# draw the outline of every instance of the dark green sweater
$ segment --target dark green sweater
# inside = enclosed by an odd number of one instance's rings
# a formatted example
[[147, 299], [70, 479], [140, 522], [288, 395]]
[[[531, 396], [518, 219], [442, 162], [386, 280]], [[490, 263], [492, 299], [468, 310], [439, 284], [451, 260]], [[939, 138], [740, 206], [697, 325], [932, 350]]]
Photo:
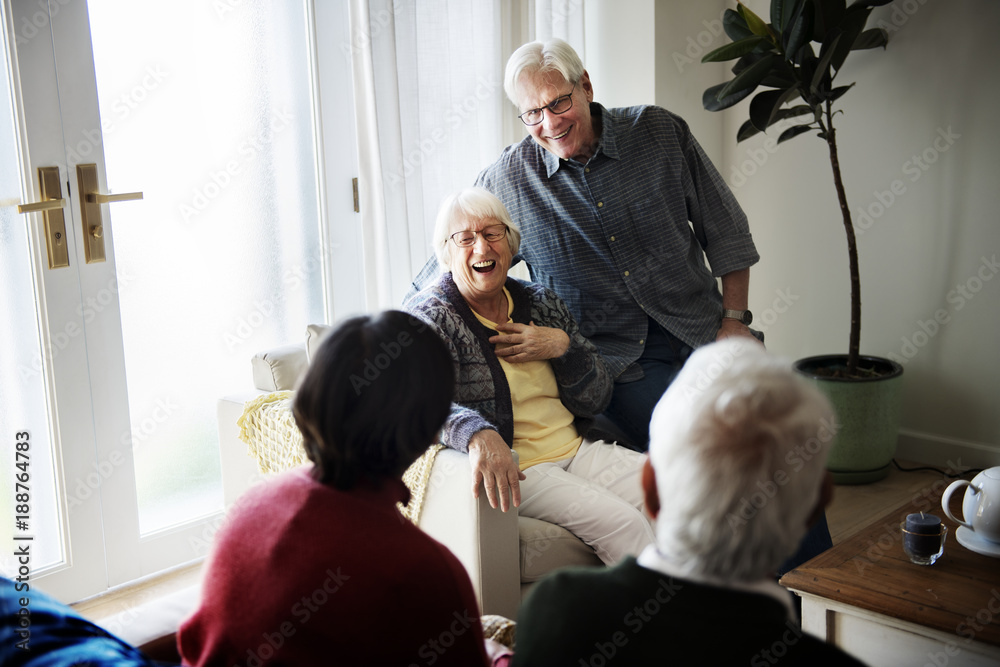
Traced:
[[787, 616], [785, 607], [769, 596], [703, 585], [672, 578], [639, 565], [632, 557], [611, 568], [576, 568], [559, 571], [538, 583], [523, 604], [519, 613], [514, 666], [551, 667], [582, 667], [664, 665], [746, 665], [750, 667], [808, 665], [858, 665], [862, 664], [837, 648], [802, 632]]

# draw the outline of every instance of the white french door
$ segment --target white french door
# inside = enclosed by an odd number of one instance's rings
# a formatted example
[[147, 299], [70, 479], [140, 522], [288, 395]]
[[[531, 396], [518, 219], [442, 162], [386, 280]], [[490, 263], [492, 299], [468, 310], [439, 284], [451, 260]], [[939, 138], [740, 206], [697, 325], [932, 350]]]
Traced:
[[[315, 74], [315, 10], [311, 2], [243, 2], [84, 0], [5, 0], [4, 13], [10, 113], [0, 125], [2, 256], [0, 302], [7, 306], [0, 329], [0, 372], [3, 506], [12, 508], [0, 521], [0, 540], [31, 547], [31, 580], [67, 602], [202, 556], [223, 506], [215, 411], [217, 397], [248, 386], [251, 354], [260, 349], [301, 340], [307, 323], [329, 321], [331, 298], [327, 266], [350, 249], [328, 241]], [[16, 205], [61, 198], [66, 204], [53, 212], [16, 213]], [[15, 503], [22, 473], [29, 472], [28, 503]], [[0, 555], [4, 575], [19, 572], [17, 561]], [[24, 432], [31, 446], [17, 445]], [[352, 133], [344, 139], [353, 154]]]

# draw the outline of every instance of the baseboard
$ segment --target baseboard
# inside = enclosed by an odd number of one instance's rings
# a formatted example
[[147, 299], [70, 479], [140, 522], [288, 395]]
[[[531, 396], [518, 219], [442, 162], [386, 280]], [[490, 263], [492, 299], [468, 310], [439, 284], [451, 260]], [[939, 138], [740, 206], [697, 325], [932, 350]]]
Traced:
[[900, 428], [896, 454], [896, 458], [942, 467], [948, 467], [955, 471], [973, 468], [986, 468], [1000, 465], [1000, 446], [961, 440]]

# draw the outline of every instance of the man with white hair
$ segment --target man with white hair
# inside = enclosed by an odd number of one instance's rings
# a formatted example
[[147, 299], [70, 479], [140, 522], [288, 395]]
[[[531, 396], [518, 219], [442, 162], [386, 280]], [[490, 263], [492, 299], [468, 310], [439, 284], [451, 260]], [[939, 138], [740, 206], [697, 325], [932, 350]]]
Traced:
[[607, 569], [567, 569], [538, 583], [520, 611], [514, 665], [651, 665], [656, 664], [857, 665], [855, 658], [799, 630], [790, 593], [775, 583], [774, 575], [831, 498], [833, 484], [824, 466], [835, 426], [827, 398], [758, 345], [735, 337], [696, 349], [656, 407], [651, 424], [651, 443], [642, 481], [647, 510], [655, 520], [656, 541], [638, 556]]

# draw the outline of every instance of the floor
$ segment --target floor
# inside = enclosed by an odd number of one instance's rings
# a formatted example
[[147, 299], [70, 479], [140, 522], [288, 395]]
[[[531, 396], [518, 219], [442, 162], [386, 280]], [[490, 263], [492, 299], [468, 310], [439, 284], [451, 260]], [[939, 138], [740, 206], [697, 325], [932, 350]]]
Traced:
[[[940, 473], [926, 470], [910, 472], [904, 472], [892, 467], [887, 478], [875, 483], [863, 485], [839, 485], [835, 487], [834, 499], [827, 510], [827, 517], [834, 543], [838, 544], [861, 529], [877, 521], [906, 501], [920, 498], [924, 492], [935, 488], [939, 489], [953, 481]], [[902, 468], [916, 468], [922, 464], [906, 461], [898, 461]], [[917, 500], [916, 507], [925, 505]]]

